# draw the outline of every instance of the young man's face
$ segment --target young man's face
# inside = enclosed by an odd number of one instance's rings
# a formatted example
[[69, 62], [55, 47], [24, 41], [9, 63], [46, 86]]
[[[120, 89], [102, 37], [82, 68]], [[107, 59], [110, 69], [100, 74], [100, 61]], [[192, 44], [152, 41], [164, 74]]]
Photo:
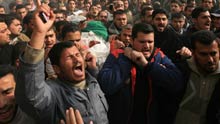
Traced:
[[195, 26], [197, 29], [198, 30], [210, 30], [211, 23], [211, 19], [210, 14], [207, 10], [206, 12], [201, 12], [197, 18], [195, 19], [193, 19]]
[[124, 46], [129, 46], [129, 45], [131, 42], [131, 38], [132, 30], [130, 29], [123, 29], [120, 34], [120, 40], [126, 45]]
[[123, 1], [120, 0], [118, 1], [114, 4], [115, 10], [124, 10], [124, 5]]
[[14, 19], [11, 24], [10, 23], [9, 30], [10, 30], [12, 34], [16, 35], [20, 35], [22, 30], [22, 26], [20, 20]]
[[115, 14], [114, 22], [117, 27], [120, 28], [123, 26], [127, 25], [127, 15], [125, 14], [117, 14], [116, 16]]
[[4, 8], [0, 8], [0, 14], [6, 14], [6, 13]]
[[173, 27], [176, 31], [180, 31], [183, 27], [185, 23], [185, 19], [183, 18], [173, 18], [171, 22], [171, 23]]
[[123, 3], [124, 1], [124, 8], [125, 10], [129, 9], [129, 4], [128, 0], [124, 0]]
[[16, 85], [13, 74], [10, 74], [10, 73], [0, 78], [0, 123], [3, 124], [8, 124], [11, 120], [12, 122], [12, 120], [14, 116], [15, 113], [16, 115], [15, 98], [14, 99], [15, 83]]
[[153, 19], [152, 24], [153, 22], [153, 24], [156, 28], [158, 32], [163, 32], [167, 26], [168, 24], [168, 19], [166, 15], [162, 13], [158, 13]]
[[218, 29], [220, 29], [220, 17], [213, 17], [212, 19], [214, 27]]
[[74, 32], [68, 32], [65, 36], [64, 41], [71, 41], [75, 43], [76, 42], [80, 42], [81, 38], [81, 34], [80, 31], [76, 31]]
[[182, 11], [180, 10], [182, 10], [180, 5], [176, 3], [171, 3], [170, 7], [171, 13], [178, 13]]
[[107, 12], [102, 11], [102, 13], [101, 11], [98, 17], [98, 18], [101, 22], [106, 23], [108, 22], [108, 16]]
[[6, 24], [7, 23], [1, 22], [0, 23], [0, 45], [9, 43], [10, 41], [10, 35], [11, 33], [8, 28]]
[[64, 49], [62, 53], [61, 54], [60, 60], [60, 64], [57, 71], [56, 72], [58, 75], [60, 77], [71, 82], [77, 83], [82, 81], [85, 80], [85, 65], [84, 60], [81, 54], [76, 46], [72, 46], [72, 47]]
[[151, 24], [152, 22], [152, 17], [153, 9], [151, 10], [147, 10], [145, 11], [145, 15], [143, 19], [143, 23], [144, 22], [148, 24]]
[[194, 52], [192, 52], [196, 63], [197, 65], [198, 70], [203, 73], [208, 74], [213, 72], [217, 70], [219, 65], [219, 49], [218, 44], [215, 40], [211, 45], [205, 45], [198, 42], [196, 42], [195, 46], [195, 50], [192, 51]]
[[190, 17], [192, 12], [194, 8], [195, 7], [186, 7], [188, 8], [184, 11], [184, 15], [187, 17]]
[[56, 35], [54, 30], [53, 29], [49, 30], [46, 34], [45, 39], [45, 48], [52, 48], [56, 43]]
[[213, 0], [203, 0], [202, 5], [202, 7], [206, 8], [210, 10], [211, 10], [214, 5], [213, 4]]
[[65, 20], [64, 14], [62, 13], [56, 13], [56, 19], [55, 20], [56, 22]]
[[74, 11], [76, 6], [76, 5], [75, 1], [70, 1], [68, 4], [68, 10], [70, 11]]
[[133, 49], [137, 51], [142, 52], [145, 57], [145, 58], [149, 58], [151, 55], [153, 51], [154, 47], [154, 33], [144, 34], [146, 33], [138, 32], [137, 37], [133, 39], [132, 43], [131, 41]]
[[99, 11], [97, 7], [98, 6], [93, 6], [90, 8], [90, 12], [93, 16], [97, 16]]
[[28, 11], [26, 8], [22, 8], [17, 10], [16, 11], [17, 15], [22, 19], [27, 15]]
[[98, 10], [99, 13], [102, 9], [102, 8], [101, 4], [96, 4], [96, 6]]

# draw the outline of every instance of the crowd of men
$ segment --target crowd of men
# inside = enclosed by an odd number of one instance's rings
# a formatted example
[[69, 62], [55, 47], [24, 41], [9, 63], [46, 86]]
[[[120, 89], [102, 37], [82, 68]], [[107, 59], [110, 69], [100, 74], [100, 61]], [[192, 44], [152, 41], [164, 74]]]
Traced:
[[220, 17], [219, 0], [166, 0], [162, 1], [156, 0], [35, 0], [16, 0], [10, 1], [0, 0], [0, 124], [220, 124]]

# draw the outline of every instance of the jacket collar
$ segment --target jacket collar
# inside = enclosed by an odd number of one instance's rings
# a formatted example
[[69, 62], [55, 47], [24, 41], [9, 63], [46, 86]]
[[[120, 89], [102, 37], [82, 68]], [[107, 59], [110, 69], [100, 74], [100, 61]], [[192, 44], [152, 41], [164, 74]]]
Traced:
[[[199, 72], [197, 67], [196, 64], [194, 57], [189, 58], [191, 59], [187, 59], [187, 63], [188, 63], [190, 69], [194, 72], [200, 75], [204, 75], [203, 74]], [[214, 72], [209, 74], [209, 75], [213, 75], [220, 74], [220, 61], [218, 62], [219, 64], [217, 65], [219, 65], [217, 70]]]

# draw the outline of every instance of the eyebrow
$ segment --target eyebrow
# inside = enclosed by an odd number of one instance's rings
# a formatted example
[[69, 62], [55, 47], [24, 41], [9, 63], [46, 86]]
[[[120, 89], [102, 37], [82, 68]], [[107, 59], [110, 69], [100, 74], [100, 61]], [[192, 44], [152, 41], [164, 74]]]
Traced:
[[3, 94], [14, 89], [14, 87], [9, 87], [11, 88], [4, 89], [2, 92], [2, 94]]

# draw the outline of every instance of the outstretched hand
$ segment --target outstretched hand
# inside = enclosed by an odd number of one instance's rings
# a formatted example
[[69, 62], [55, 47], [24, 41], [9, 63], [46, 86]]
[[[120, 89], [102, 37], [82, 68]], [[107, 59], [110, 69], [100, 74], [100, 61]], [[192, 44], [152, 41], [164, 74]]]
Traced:
[[[80, 124], [84, 124], [83, 120], [79, 111], [77, 110], [73, 110], [73, 108], [71, 107], [67, 110], [66, 111], [66, 123], [65, 123], [63, 119], [62, 121], [61, 119], [60, 124]], [[91, 120], [90, 124], [93, 124]]]
[[177, 53], [184, 57], [188, 57], [192, 56], [192, 52], [189, 50], [190, 49], [184, 46], [181, 48], [181, 49], [176, 51], [176, 53]]

